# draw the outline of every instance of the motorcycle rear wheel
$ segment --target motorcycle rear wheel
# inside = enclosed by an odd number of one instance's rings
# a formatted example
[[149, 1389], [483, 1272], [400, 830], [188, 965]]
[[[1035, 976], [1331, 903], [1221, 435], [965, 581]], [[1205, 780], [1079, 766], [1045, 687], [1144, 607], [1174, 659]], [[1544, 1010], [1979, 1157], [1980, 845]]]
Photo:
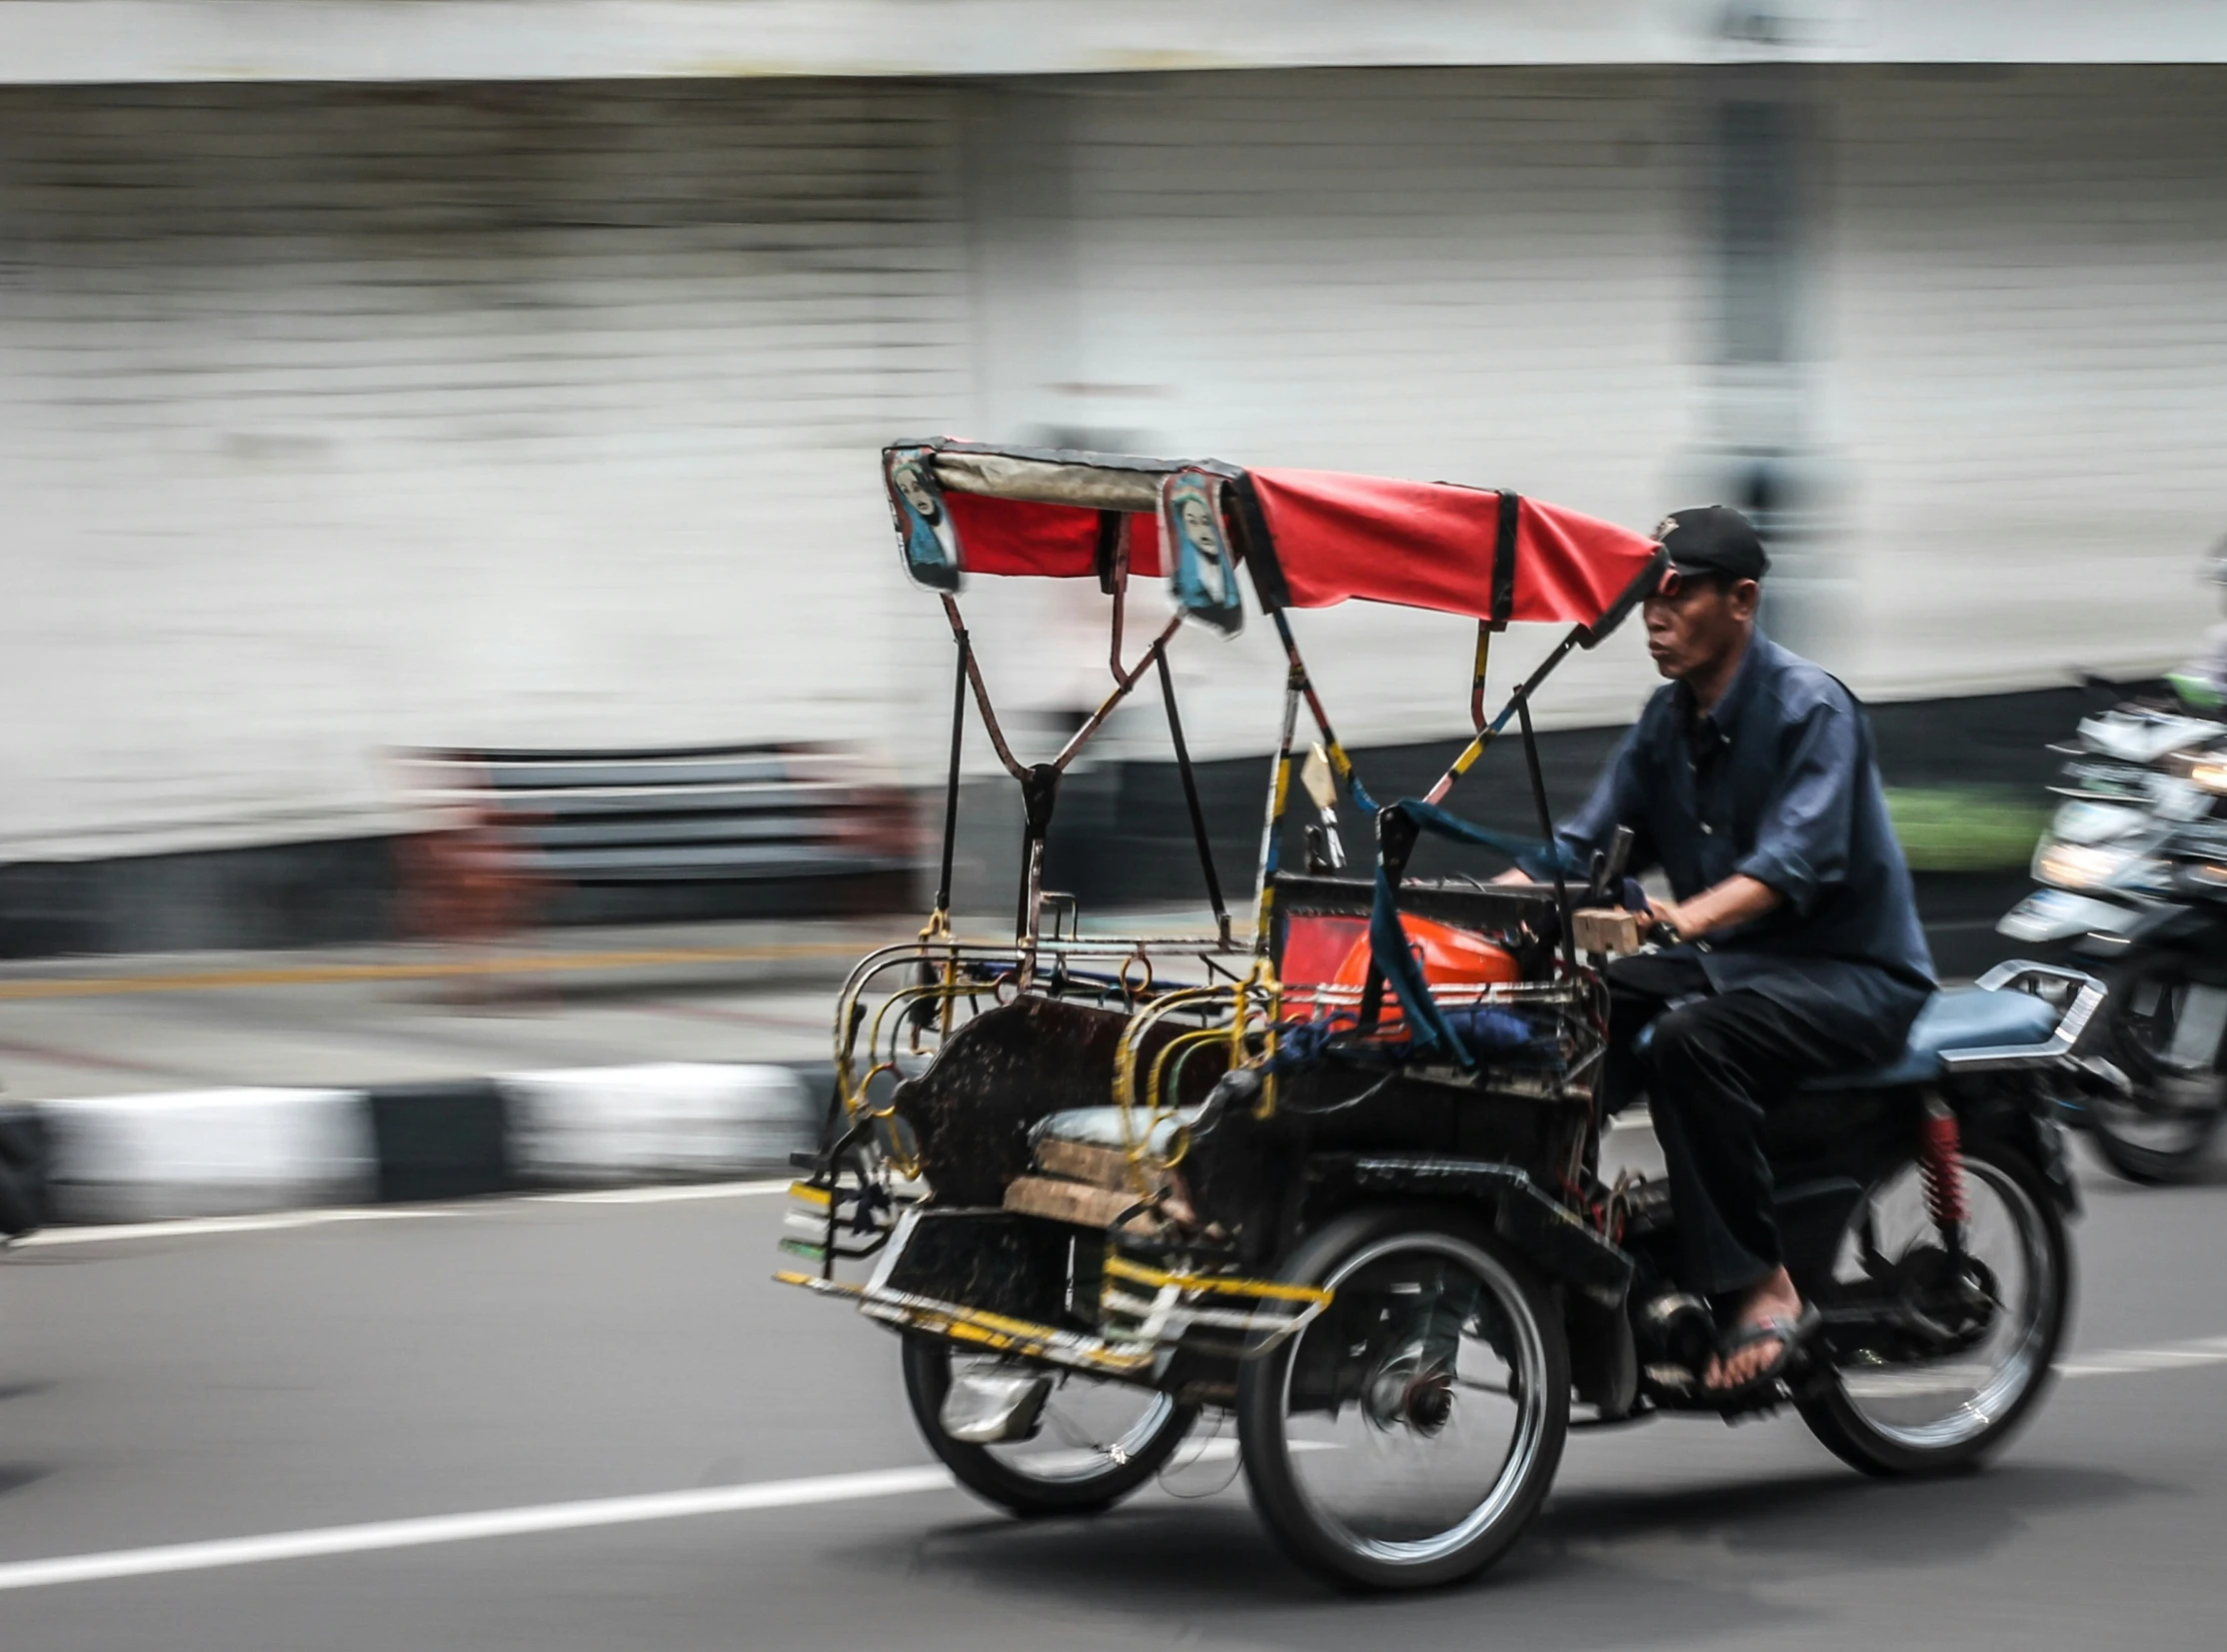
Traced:
[[[1996, 1311], [1980, 1341], [1942, 1359], [1902, 1362], [1843, 1359], [1795, 1392], [1797, 1409], [1816, 1437], [1850, 1466], [1880, 1477], [1925, 1477], [1965, 1470], [2002, 1445], [2030, 1414], [2052, 1380], [2054, 1362], [2069, 1324], [2073, 1285], [2071, 1252], [2063, 1217], [2042, 1176], [2016, 1151], [1995, 1142], [1966, 1140], [1961, 1154], [1972, 1212], [1970, 1256], [1979, 1263]], [[1889, 1264], [1922, 1265], [1932, 1259], [1940, 1238], [1927, 1213], [1914, 1158], [1874, 1181], [1850, 1222], [1835, 1271], [1845, 1278], [1861, 1269], [1863, 1223], [1870, 1218], [1875, 1249]]]
[[941, 1415], [956, 1361], [980, 1358], [939, 1337], [908, 1331], [903, 1341], [903, 1368], [908, 1397], [921, 1432], [934, 1453], [970, 1491], [1022, 1518], [1099, 1513], [1147, 1484], [1163, 1467], [1196, 1419], [1197, 1409], [1145, 1388], [1066, 1372], [1054, 1373], [1055, 1390], [1035, 1440], [981, 1446], [952, 1438], [943, 1428]]

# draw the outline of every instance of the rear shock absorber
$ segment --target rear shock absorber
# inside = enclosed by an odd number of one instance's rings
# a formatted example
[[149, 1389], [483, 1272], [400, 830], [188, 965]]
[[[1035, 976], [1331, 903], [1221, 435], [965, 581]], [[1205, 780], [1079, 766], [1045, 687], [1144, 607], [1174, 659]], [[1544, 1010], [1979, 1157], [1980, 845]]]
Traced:
[[1969, 1212], [1960, 1154], [1960, 1135], [1957, 1117], [1936, 1091], [1927, 1093], [1920, 1125], [1919, 1167], [1927, 1208], [1951, 1255], [1962, 1255]]

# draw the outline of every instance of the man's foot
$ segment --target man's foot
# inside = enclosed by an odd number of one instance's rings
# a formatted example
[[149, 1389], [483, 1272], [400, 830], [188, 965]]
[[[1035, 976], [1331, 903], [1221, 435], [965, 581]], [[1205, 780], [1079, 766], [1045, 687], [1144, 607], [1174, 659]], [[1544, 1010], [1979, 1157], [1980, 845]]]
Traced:
[[1735, 1323], [1740, 1330], [1762, 1332], [1729, 1353], [1712, 1359], [1702, 1378], [1705, 1390], [1718, 1392], [1739, 1388], [1761, 1376], [1786, 1355], [1791, 1329], [1762, 1330], [1774, 1321], [1784, 1327], [1792, 1327], [1802, 1315], [1802, 1303], [1787, 1271], [1781, 1266], [1753, 1288], [1743, 1303]]

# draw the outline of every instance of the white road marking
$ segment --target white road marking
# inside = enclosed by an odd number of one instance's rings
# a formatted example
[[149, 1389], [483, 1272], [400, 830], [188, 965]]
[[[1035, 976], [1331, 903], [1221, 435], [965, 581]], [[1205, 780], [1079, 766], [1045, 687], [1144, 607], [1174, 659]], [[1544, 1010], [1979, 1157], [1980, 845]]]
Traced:
[[[0, 1563], [0, 1592], [300, 1559], [913, 1494], [954, 1488], [951, 1474], [939, 1467], [913, 1467], [403, 1519]], [[2060, 1374], [2071, 1377], [2145, 1373], [2227, 1363], [2227, 1335], [2138, 1349], [2111, 1350], [2060, 1363]], [[1171, 1472], [1236, 1457], [1237, 1441], [1215, 1436], [1168, 1465]]]
[[953, 1478], [941, 1467], [916, 1467], [413, 1518], [0, 1564], [0, 1592], [297, 1559], [911, 1494], [951, 1488]]
[[418, 1219], [454, 1213], [445, 1207], [332, 1207], [268, 1213], [42, 1229], [13, 1242], [20, 1248], [275, 1230], [351, 1222]]
[[458, 1204], [315, 1208], [280, 1212], [61, 1227], [40, 1230], [13, 1242], [20, 1248], [271, 1231], [350, 1222], [422, 1219], [494, 1213], [517, 1201], [599, 1204], [652, 1204], [782, 1193], [791, 1185], [791, 1178], [782, 1179], [679, 1184], [519, 1195]]
[[2062, 1360], [2058, 1367], [2059, 1374], [2068, 1378], [2107, 1375], [2140, 1374], [2227, 1362], [2227, 1336], [2214, 1336], [2148, 1348], [2101, 1351], [2084, 1357]]
[[774, 1180], [752, 1180], [702, 1184], [676, 1184], [529, 1195], [533, 1199], [544, 1202], [612, 1204], [661, 1203], [781, 1193], [789, 1189], [794, 1178], [785, 1177]]

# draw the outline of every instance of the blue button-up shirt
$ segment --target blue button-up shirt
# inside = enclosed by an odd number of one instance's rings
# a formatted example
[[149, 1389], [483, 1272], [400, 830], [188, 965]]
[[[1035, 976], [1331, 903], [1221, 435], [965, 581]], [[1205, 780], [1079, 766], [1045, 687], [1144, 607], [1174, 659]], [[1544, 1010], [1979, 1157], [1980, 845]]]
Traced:
[[1739, 873], [1759, 879], [1782, 897], [1771, 912], [1673, 950], [1696, 957], [1718, 991], [1749, 988], [1887, 1055], [1897, 1050], [1932, 986], [1932, 964], [1914, 902], [1911, 878], [1887, 814], [1867, 720], [1850, 694], [1826, 672], [1757, 633], [1717, 708], [1699, 716], [1686, 683], [1664, 685], [1622, 741], [1588, 801], [1556, 833], [1580, 864], [1622, 825], [1635, 832], [1630, 871], [1660, 867], [1681, 902]]

